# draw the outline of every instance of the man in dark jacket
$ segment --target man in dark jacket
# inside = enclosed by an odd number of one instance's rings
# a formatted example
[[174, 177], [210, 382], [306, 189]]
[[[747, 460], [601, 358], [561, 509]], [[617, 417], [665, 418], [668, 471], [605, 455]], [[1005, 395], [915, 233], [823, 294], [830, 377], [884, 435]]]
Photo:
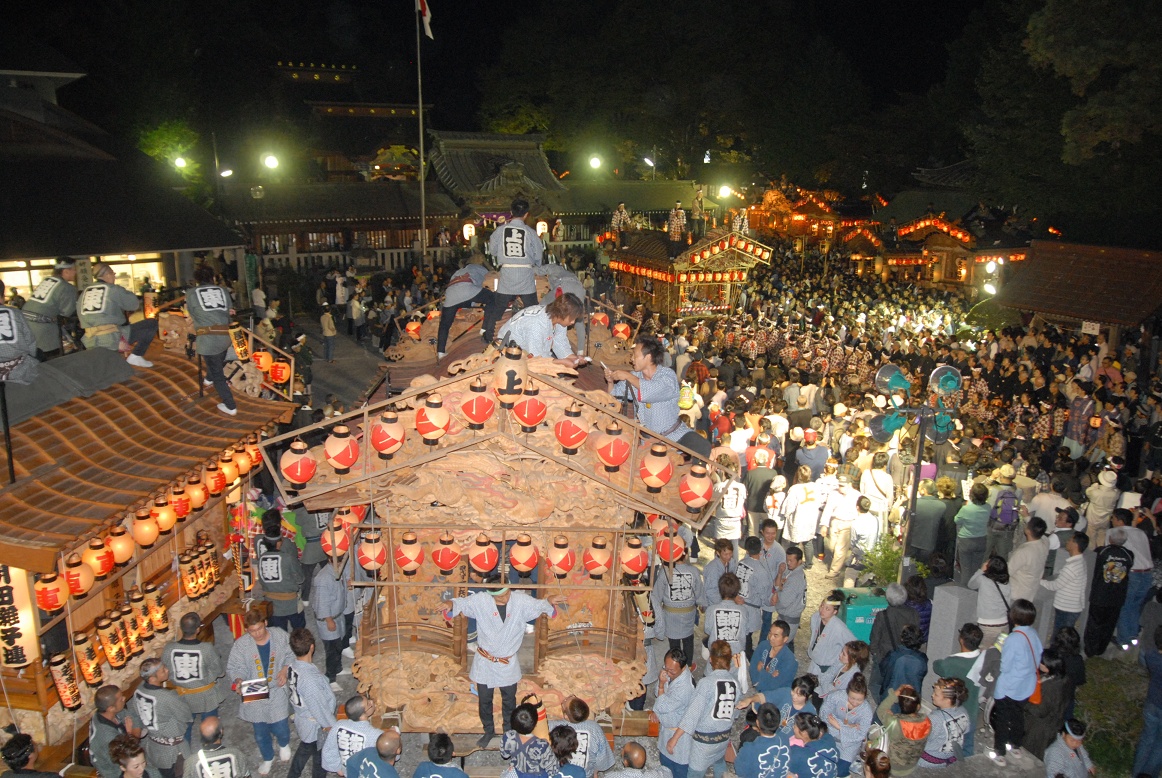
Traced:
[[900, 635], [905, 626], [912, 625], [918, 628], [920, 623], [918, 613], [906, 604], [908, 596], [903, 584], [891, 583], [886, 590], [887, 608], [877, 613], [874, 619], [870, 640], [871, 657], [877, 665], [885, 660], [891, 652], [900, 645]]

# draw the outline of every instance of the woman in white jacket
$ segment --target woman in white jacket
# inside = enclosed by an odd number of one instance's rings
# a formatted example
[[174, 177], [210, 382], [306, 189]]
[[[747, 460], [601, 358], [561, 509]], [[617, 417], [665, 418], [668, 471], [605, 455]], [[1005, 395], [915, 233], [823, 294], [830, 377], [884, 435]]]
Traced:
[[1087, 531], [1093, 541], [1095, 547], [1104, 545], [1106, 529], [1108, 529], [1112, 512], [1116, 507], [1121, 494], [1116, 486], [1118, 476], [1111, 470], [1103, 470], [1098, 477], [1098, 482], [1090, 485], [1086, 491], [1086, 496], [1088, 503], [1085, 513], [1087, 524]]
[[823, 501], [817, 486], [811, 482], [811, 468], [805, 465], [799, 467], [796, 473], [795, 483], [789, 488], [780, 507], [780, 514], [784, 523], [784, 540], [797, 546], [803, 551], [803, 558], [807, 567], [811, 567], [814, 560], [814, 550], [811, 545], [817, 533], [819, 516]]

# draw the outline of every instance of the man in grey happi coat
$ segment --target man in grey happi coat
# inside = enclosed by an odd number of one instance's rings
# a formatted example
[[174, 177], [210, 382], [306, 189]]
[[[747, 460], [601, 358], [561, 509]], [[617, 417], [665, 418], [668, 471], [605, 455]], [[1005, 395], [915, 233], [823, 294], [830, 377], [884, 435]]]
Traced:
[[330, 527], [333, 517], [333, 511], [329, 509], [321, 511], [309, 512], [300, 505], [295, 510], [296, 522], [306, 542], [298, 560], [303, 571], [303, 581], [300, 592], [300, 598], [304, 607], [309, 605], [312, 595], [312, 584], [314, 575], [318, 567], [328, 562], [328, 557], [321, 547], [321, 536]]
[[729, 736], [737, 710], [736, 705], [742, 691], [734, 671], [730, 646], [724, 641], [716, 641], [710, 647], [709, 670], [698, 683], [688, 706], [677, 728], [666, 745], [667, 752], [678, 745], [683, 734], [689, 733], [692, 739], [688, 767], [690, 776], [701, 778], [707, 769], [724, 757], [729, 741]]
[[506, 729], [516, 703], [516, 688], [522, 674], [517, 654], [523, 641], [526, 624], [542, 615], [553, 617], [557, 612], [556, 606], [567, 601], [565, 595], [553, 595], [541, 601], [521, 591], [513, 591], [503, 586], [457, 598], [441, 606], [447, 619], [462, 615], [477, 620], [477, 647], [468, 676], [477, 686], [479, 712], [484, 732], [480, 742], [483, 748], [496, 735], [493, 713], [494, 690], [500, 689], [502, 700], [502, 720]]
[[[202, 625], [201, 617], [194, 611], [182, 616], [180, 621], [181, 639], [166, 644], [161, 655], [161, 660], [168, 670], [171, 683], [177, 693], [195, 714], [200, 714], [203, 720], [218, 716], [218, 708], [226, 694], [218, 687], [217, 680], [225, 675], [225, 668], [221, 658], [213, 644], [197, 640], [197, 634]], [[186, 735], [188, 741], [192, 732], [192, 723]]]
[[120, 735], [128, 733], [138, 737], [142, 736], [142, 731], [135, 728], [134, 722], [126, 708], [126, 696], [117, 685], [105, 685], [98, 689], [94, 697], [94, 713], [91, 718], [89, 728], [89, 746], [91, 762], [101, 778], [121, 778], [122, 772], [121, 767], [113, 762], [108, 749], [112, 740]]
[[606, 778], [670, 778], [671, 772], [665, 767], [654, 768], [646, 766], [647, 754], [644, 748], [635, 741], [628, 741], [623, 748], [621, 758], [622, 768], [605, 773]]
[[[739, 654], [743, 652], [746, 639], [752, 630], [757, 628], [760, 618], [756, 614], [753, 619], [740, 593], [740, 581], [735, 573], [726, 573], [719, 580], [720, 601], [706, 609], [704, 624], [708, 646], [718, 640], [727, 641], [734, 653]], [[708, 650], [703, 648], [703, 656], [708, 658]]]
[[115, 284], [116, 273], [110, 265], [101, 262], [94, 267], [94, 276], [98, 281], [82, 290], [77, 307], [80, 324], [86, 329], [83, 341], [86, 348], [103, 348], [118, 351], [122, 337], [134, 347], [126, 360], [131, 365], [144, 368], [153, 367], [152, 363], [144, 359], [144, 355], [157, 332], [158, 319], [142, 319], [129, 325], [127, 315], [141, 309], [141, 301], [131, 292]]
[[666, 655], [663, 668], [656, 691], [656, 699], [650, 718], [659, 722], [657, 745], [661, 764], [672, 772], [675, 778], [686, 778], [692, 740], [691, 733], [683, 733], [672, 747], [668, 746], [694, 696], [695, 686], [688, 666], [689, 660], [680, 649], [671, 649]]
[[36, 340], [37, 358], [43, 361], [60, 355], [62, 346], [60, 318], [74, 316], [76, 312], [78, 292], [74, 284], [76, 277], [76, 266], [74, 258], [65, 256], [57, 259], [52, 275], [42, 279], [33, 290], [22, 309], [23, 313]]
[[228, 334], [232, 311], [229, 290], [214, 283], [214, 270], [206, 265], [200, 265], [194, 269], [195, 286], [186, 292], [186, 309], [195, 328], [195, 350], [205, 367], [206, 379], [212, 382], [221, 402], [217, 406], [218, 410], [230, 416], [236, 415], [237, 406], [225, 373], [226, 358], [231, 342]]
[[[547, 305], [563, 294], [574, 294], [585, 306], [587, 294], [583, 285], [576, 275], [561, 265], [553, 263], [539, 266], [534, 272], [538, 276], [545, 276], [548, 281], [548, 292], [539, 300], [542, 306]], [[576, 338], [576, 352], [579, 356], [584, 354], [587, 340], [588, 324], [587, 318], [584, 314], [574, 322], [573, 328]]]
[[349, 594], [346, 585], [345, 565], [340, 565], [337, 572], [331, 564], [323, 564], [314, 575], [313, 594], [313, 610], [315, 617], [316, 632], [324, 644], [325, 656], [325, 674], [329, 682], [335, 682], [342, 668], [342, 652], [345, 646], [345, 622], [343, 617]]
[[220, 720], [215, 716], [203, 719], [200, 729], [203, 747], [195, 751], [186, 759], [183, 778], [246, 778], [250, 774], [245, 757], [240, 750], [223, 744], [223, 734]]
[[268, 687], [267, 698], [241, 702], [238, 717], [253, 724], [256, 739], [263, 761], [258, 770], [259, 775], [269, 775], [274, 757], [272, 738], [279, 744], [279, 759], [285, 762], [290, 762], [289, 700], [286, 685], [289, 666], [293, 659], [287, 633], [277, 628], [268, 628], [263, 605], [244, 613], [243, 622], [246, 633], [234, 642], [227, 663], [228, 677], [234, 680], [233, 688], [241, 693], [243, 681], [265, 679]]
[[129, 703], [132, 716], [147, 730], [144, 745], [148, 765], [159, 771], [164, 778], [175, 778], [175, 764], [179, 756], [189, 755], [189, 744], [185, 737], [189, 724], [193, 721], [193, 712], [177, 693], [162, 686], [169, 678], [169, 671], [159, 659], [149, 658], [142, 662], [139, 673], [142, 680]]
[[337, 721], [326, 737], [322, 753], [322, 765], [325, 770], [344, 776], [347, 760], [356, 753], [375, 745], [376, 741], [383, 731], [373, 726], [370, 721], [375, 712], [375, 703], [369, 698], [357, 695], [347, 700], [344, 709], [348, 718]]
[[290, 636], [290, 644], [296, 658], [289, 667], [287, 684], [290, 702], [295, 712], [295, 728], [300, 738], [300, 743], [293, 756], [287, 778], [298, 778], [309, 759], [312, 764], [312, 778], [324, 778], [326, 772], [322, 766], [322, 755], [320, 739], [325, 739], [328, 731], [335, 726], [336, 699], [334, 691], [336, 685], [328, 683], [325, 677], [313, 663], [315, 647], [315, 637], [307, 629], [295, 629]]
[[258, 553], [256, 562], [258, 577], [262, 586], [264, 598], [272, 604], [273, 608], [269, 622], [271, 626], [286, 630], [306, 626], [305, 618], [301, 612], [299, 593], [303, 578], [303, 571], [298, 558], [296, 545], [281, 536], [281, 513], [277, 510], [268, 510], [263, 517], [264, 537], [255, 542]]
[[[27, 384], [31, 383], [37, 378], [39, 371], [39, 363], [36, 358], [37, 346], [27, 320], [20, 309], [0, 304], [0, 363], [12, 362], [5, 379], [11, 383]], [[0, 299], [3, 299], [4, 285], [0, 280]]]
[[651, 594], [656, 619], [655, 634], [664, 635], [669, 641], [671, 648], [681, 648], [688, 659], [693, 655], [694, 633], [698, 604], [705, 602], [701, 572], [683, 558], [680, 562], [674, 563], [672, 572], [668, 564], [661, 564], [655, 569], [654, 584]]
[[562, 720], [550, 720], [548, 724], [550, 732], [560, 725], [566, 725], [574, 730], [577, 740], [577, 748], [568, 762], [585, 770], [587, 778], [592, 778], [596, 773], [609, 770], [614, 764], [614, 756], [600, 724], [590, 718], [590, 709], [588, 704], [577, 696], [571, 696], [564, 701], [561, 707], [566, 719]]
[[512, 219], [496, 228], [489, 239], [489, 251], [494, 261], [499, 267], [499, 278], [495, 292], [485, 311], [484, 326], [484, 341], [490, 344], [495, 334], [497, 324], [513, 300], [519, 297], [526, 308], [537, 304], [536, 287], [532, 268], [542, 265], [544, 246], [534, 228], [527, 225], [524, 220], [529, 210], [529, 203], [521, 198], [511, 203]]

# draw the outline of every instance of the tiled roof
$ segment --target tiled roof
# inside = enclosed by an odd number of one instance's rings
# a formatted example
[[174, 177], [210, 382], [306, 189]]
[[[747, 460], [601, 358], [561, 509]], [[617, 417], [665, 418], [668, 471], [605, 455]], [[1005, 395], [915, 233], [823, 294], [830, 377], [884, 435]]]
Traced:
[[429, 132], [435, 142], [429, 154], [429, 163], [443, 185], [457, 198], [493, 192], [508, 187], [516, 187], [530, 196], [545, 193], [553, 194], [563, 192], [565, 188], [553, 173], [543, 150], [544, 137], [537, 135], [509, 135], [451, 132]]
[[977, 170], [974, 164], [967, 159], [962, 161], [938, 168], [919, 168], [912, 173], [913, 177], [923, 185], [957, 189], [965, 189], [970, 187], [975, 183], [977, 176]]
[[[263, 185], [261, 199], [254, 198], [249, 185], [232, 185], [225, 189], [223, 200], [228, 217], [243, 223], [256, 224], [337, 221], [341, 222], [418, 220], [420, 213], [419, 182], [382, 181], [359, 183], [286, 184]], [[458, 216], [461, 209], [433, 184], [427, 187], [426, 216]]]
[[670, 246], [668, 233], [656, 230], [631, 231], [627, 247], [618, 251], [619, 256], [624, 255], [628, 257], [639, 257], [647, 259], [659, 260], [668, 262], [670, 258]]
[[[236, 394], [238, 416], [228, 418], [215, 410], [217, 395], [211, 390], [198, 399], [198, 379], [194, 363], [156, 347], [149, 353], [155, 368], [135, 371], [132, 378], [84, 398], [75, 398], [12, 427], [16, 484], [0, 487], [0, 562], [42, 572], [52, 570], [60, 551], [77, 547], [86, 535], [101, 528], [172, 481], [214, 457], [245, 436], [290, 412], [292, 406]], [[6, 474], [7, 462], [0, 449], [0, 474]]]
[[999, 304], [1020, 310], [1037, 312], [1079, 320], [1136, 326], [1157, 311], [1162, 302], [1162, 252], [1040, 241], [1033, 241], [1028, 258], [1002, 287], [996, 298]]
[[930, 204], [937, 214], [944, 213], [949, 221], [957, 221], [972, 211], [978, 204], [978, 199], [964, 192], [932, 189], [934, 190], [907, 190], [900, 193], [886, 206], [876, 212], [874, 219], [882, 224], [887, 224], [893, 216], [898, 224], [905, 224], [928, 214]]

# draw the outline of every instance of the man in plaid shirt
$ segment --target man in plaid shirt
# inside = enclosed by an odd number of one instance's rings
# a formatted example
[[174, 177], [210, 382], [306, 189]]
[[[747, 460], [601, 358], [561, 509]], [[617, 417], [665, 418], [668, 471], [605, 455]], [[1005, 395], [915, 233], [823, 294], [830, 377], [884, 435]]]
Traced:
[[668, 231], [671, 249], [670, 252], [671, 258], [675, 257], [681, 252], [685, 245], [684, 241], [686, 222], [686, 215], [684, 210], [682, 209], [680, 201], [676, 201], [675, 206], [669, 214], [668, 225]]
[[632, 226], [632, 218], [625, 205], [624, 201], [618, 203], [611, 220], [611, 231], [618, 235], [618, 244], [620, 248], [625, 248], [628, 243], [628, 233]]

